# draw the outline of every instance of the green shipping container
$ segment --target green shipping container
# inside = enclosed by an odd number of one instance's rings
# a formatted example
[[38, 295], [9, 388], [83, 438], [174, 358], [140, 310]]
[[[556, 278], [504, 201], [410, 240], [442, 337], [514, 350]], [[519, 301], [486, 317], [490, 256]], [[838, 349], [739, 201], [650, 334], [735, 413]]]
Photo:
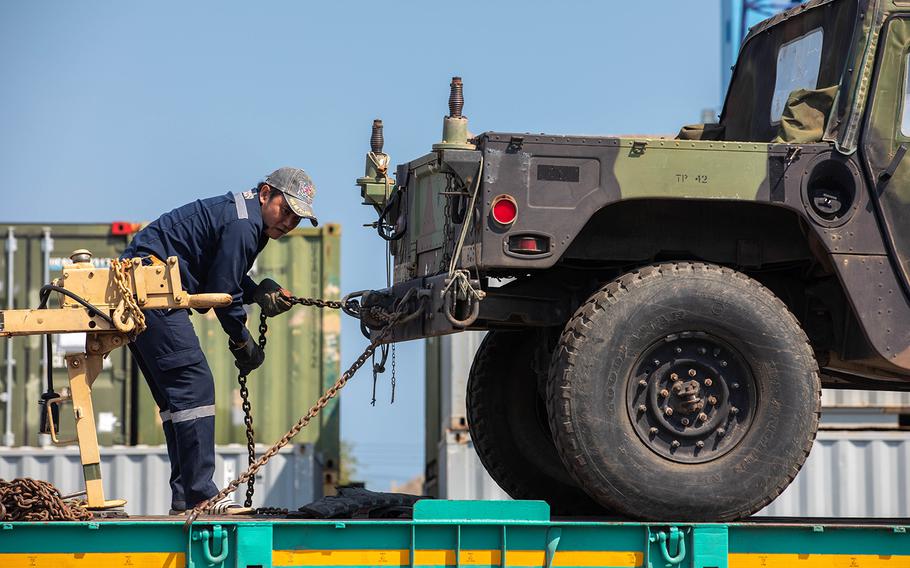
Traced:
[[[340, 360], [340, 315], [337, 311], [298, 306], [288, 313], [270, 320], [265, 365], [250, 376], [249, 385], [257, 442], [270, 444], [278, 439], [324, 390], [338, 379]], [[14, 309], [37, 307], [40, 286], [58, 276], [73, 249], [89, 248], [98, 267], [106, 267], [109, 258], [118, 256], [130, 240], [129, 224], [0, 224], [0, 236], [4, 243], [0, 257], [0, 306], [5, 310], [10, 292]], [[162, 444], [163, 436], [155, 404], [127, 349], [113, 351], [92, 389], [100, 444]], [[271, 277], [298, 296], [339, 299], [340, 226], [330, 224], [323, 227], [296, 230], [280, 240], [271, 242], [261, 253], [251, 273], [255, 280]], [[0, 430], [5, 432], [6, 414], [10, 412], [11, 445], [38, 445], [39, 397], [44, 390], [43, 339], [39, 335], [1, 340], [5, 363], [0, 370]], [[227, 339], [212, 311], [191, 316], [216, 381], [216, 444], [246, 443], [236, 370], [226, 344]], [[294, 442], [315, 442], [329, 471], [338, 469], [339, 409], [335, 400], [322, 413], [319, 422], [309, 425]], [[78, 334], [54, 336], [53, 353], [56, 389], [68, 385], [62, 353], [80, 348], [85, 338]], [[74, 431], [70, 407], [63, 407], [61, 428], [63, 437]], [[258, 336], [259, 308], [250, 308], [248, 325], [254, 338]], [[5, 405], [6, 377], [12, 371], [12, 403]], [[12, 279], [8, 278], [8, 259], [12, 257]]]
[[[108, 258], [119, 255], [129, 241], [128, 225], [118, 224], [0, 224], [0, 236], [4, 244], [0, 258], [0, 307], [18, 309], [38, 307], [40, 287], [60, 276], [63, 264], [68, 263], [71, 252], [80, 248], [90, 249], [94, 256], [93, 261], [100, 267], [108, 267]], [[4, 433], [4, 444], [20, 446], [39, 445], [39, 399], [45, 388], [44, 339], [41, 335], [0, 339], [0, 348], [4, 352], [3, 367], [0, 371], [0, 393], [4, 393], [0, 405], [0, 428]], [[127, 444], [130, 440], [130, 416], [133, 411], [131, 395], [131, 357], [126, 349], [119, 349], [105, 360], [102, 372], [92, 387], [99, 441], [102, 445]], [[84, 334], [61, 334], [53, 337], [52, 354], [56, 390], [69, 385], [63, 357], [65, 351], [84, 347]], [[71, 406], [61, 408], [61, 437], [73, 438], [74, 428]], [[10, 373], [12, 377], [11, 400], [6, 404], [7, 380]]]

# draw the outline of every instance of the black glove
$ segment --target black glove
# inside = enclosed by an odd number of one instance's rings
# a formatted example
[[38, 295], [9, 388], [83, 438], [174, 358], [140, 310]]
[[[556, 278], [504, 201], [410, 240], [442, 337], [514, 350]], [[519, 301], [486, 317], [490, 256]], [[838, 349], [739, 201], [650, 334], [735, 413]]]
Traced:
[[293, 305], [290, 300], [291, 294], [274, 281], [270, 279], [266, 278], [259, 283], [253, 295], [253, 300], [261, 307], [262, 313], [268, 317], [273, 317], [290, 310]]
[[256, 342], [251, 338], [244, 343], [237, 346], [234, 342], [229, 340], [229, 348], [235, 359], [235, 364], [242, 374], [246, 375], [260, 366], [264, 361], [264, 353]]

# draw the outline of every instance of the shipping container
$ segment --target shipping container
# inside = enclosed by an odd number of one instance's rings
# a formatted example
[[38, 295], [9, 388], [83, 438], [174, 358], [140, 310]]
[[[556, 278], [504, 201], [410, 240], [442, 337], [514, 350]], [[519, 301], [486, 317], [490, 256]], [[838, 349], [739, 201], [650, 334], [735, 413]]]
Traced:
[[[166, 515], [169, 509], [171, 494], [168, 482], [170, 469], [166, 448], [162, 446], [113, 446], [101, 450], [104, 493], [108, 497], [128, 500], [124, 510], [130, 515]], [[323, 496], [322, 464], [312, 443], [286, 446], [256, 475], [256, 488], [253, 503], [255, 507], [294, 507], [309, 503]], [[33, 478], [50, 482], [65, 495], [83, 490], [82, 467], [77, 446], [54, 448], [13, 448], [0, 451], [0, 479]], [[214, 481], [218, 487], [224, 487], [247, 468], [247, 451], [245, 446], [233, 444], [224, 446], [216, 446], [216, 455]], [[232, 495], [237, 502], [243, 502], [245, 485]], [[259, 445], [258, 453], [263, 453], [268, 448]]]
[[[906, 393], [851, 391], [824, 389], [822, 425], [808, 459], [792, 484], [774, 502], [757, 514], [763, 516], [813, 517], [857, 517], [874, 518], [910, 516], [910, 430], [899, 428], [897, 419], [906, 409]], [[473, 447], [467, 427], [464, 399], [467, 379], [473, 357], [483, 338], [482, 331], [426, 339], [426, 451], [425, 490], [427, 494], [446, 499], [509, 499], [486, 472]], [[870, 424], [887, 426], [873, 430], [854, 429]], [[849, 424], [853, 429], [829, 429], [832, 424]]]
[[[327, 387], [338, 379], [340, 359], [340, 314], [336, 311], [296, 306], [291, 312], [270, 320], [265, 365], [250, 376], [249, 385], [257, 441], [269, 444], [277, 440]], [[96, 266], [107, 267], [109, 258], [119, 256], [138, 225], [130, 223], [105, 224], [26, 224], [0, 225], [0, 234], [5, 244], [0, 260], [0, 297], [3, 309], [37, 307], [39, 287], [58, 276], [73, 249], [89, 248]], [[104, 362], [104, 370], [92, 387], [100, 444], [163, 444], [160, 422], [152, 397], [127, 349], [118, 349]], [[340, 226], [329, 224], [319, 228], [297, 229], [278, 241], [271, 242], [260, 255], [251, 273], [256, 281], [269, 276], [299, 296], [339, 299]], [[0, 340], [6, 358], [0, 374], [0, 426], [7, 434], [3, 440], [7, 446], [46, 445], [38, 436], [39, 410], [37, 402], [45, 387], [42, 337], [32, 336]], [[246, 443], [236, 370], [226, 345], [227, 339], [212, 311], [191, 317], [216, 379], [217, 444]], [[295, 441], [313, 444], [324, 457], [328, 476], [338, 468], [339, 402], [332, 401], [317, 421], [306, 428]], [[63, 352], [81, 349], [85, 339], [80, 334], [54, 336], [53, 351], [56, 387], [67, 386], [67, 376], [63, 364]], [[256, 307], [250, 310], [248, 326], [254, 337], [258, 336], [259, 313]], [[68, 407], [61, 412], [63, 433], [72, 432], [72, 414]], [[8, 404], [3, 401], [9, 386], [12, 394]]]

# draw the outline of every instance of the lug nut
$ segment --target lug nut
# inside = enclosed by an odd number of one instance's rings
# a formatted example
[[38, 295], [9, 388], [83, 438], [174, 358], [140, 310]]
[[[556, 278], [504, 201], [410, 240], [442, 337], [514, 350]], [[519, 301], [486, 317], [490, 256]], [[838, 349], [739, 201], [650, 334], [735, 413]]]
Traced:
[[651, 427], [649, 430], [649, 434], [652, 436], [656, 436], [658, 432], [658, 429], [655, 427]]
[[687, 426], [691, 423], [690, 422], [688, 418], [682, 418], [681, 421], [682, 425]]
[[723, 437], [726, 433], [725, 429], [724, 428], [721, 428], [717, 429], [717, 436], [719, 437]]
[[700, 449], [704, 448], [704, 444], [705, 445], [703, 441], [700, 441], [696, 442], [696, 447]]
[[673, 414], [673, 409], [670, 407], [666, 407], [664, 410], [665, 414], [668, 416], [672, 416]]
[[707, 417], [706, 413], [700, 413], [698, 416], [698, 420], [703, 422], [707, 420], [708, 417]]
[[654, 359], [652, 362], [654, 366], [658, 366], [660, 365], [660, 361], [658, 359]]
[[677, 440], [673, 440], [671, 443], [671, 447], [675, 449], [679, 447], [680, 446], [680, 442]]
[[730, 408], [730, 414], [735, 416], [736, 415], [738, 414], [739, 410], [736, 406]]
[[707, 398], [709, 404], [713, 406], [717, 404], [717, 398], [714, 396], [709, 396], [708, 399]]
[[677, 373], [671, 373], [670, 378], [673, 381], [677, 381], [678, 379], [679, 378]]
[[705, 386], [709, 387], [713, 385], [713, 380], [710, 378], [706, 378], [704, 382]]
[[669, 395], [669, 391], [666, 389], [662, 389], [659, 393], [660, 396], [664, 398], [668, 397]]
[[647, 381], [643, 379], [642, 379], [638, 381], [639, 386], [644, 387], [648, 386], [647, 385]]
[[644, 412], [648, 409], [647, 408], [645, 404], [640, 404], [638, 407], [638, 411], [640, 412]]
[[682, 353], [682, 348], [680, 347], [676, 347], [675, 349], [675, 353], [680, 354]]
[[697, 374], [695, 369], [689, 369], [688, 374], [691, 377], [695, 377], [696, 375]]
[[723, 360], [720, 361], [720, 366], [723, 367], [727, 367], [727, 361]]
[[740, 388], [740, 384], [738, 383], [732, 383], [731, 387], [734, 389], [738, 389]]

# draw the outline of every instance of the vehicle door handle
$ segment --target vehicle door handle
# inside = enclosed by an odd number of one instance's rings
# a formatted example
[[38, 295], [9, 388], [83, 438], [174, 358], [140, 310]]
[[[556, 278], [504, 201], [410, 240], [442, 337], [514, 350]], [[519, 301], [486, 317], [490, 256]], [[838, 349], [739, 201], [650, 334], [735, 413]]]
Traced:
[[886, 169], [879, 174], [879, 182], [887, 182], [894, 174], [904, 157], [907, 151], [907, 148], [905, 144], [901, 144]]

